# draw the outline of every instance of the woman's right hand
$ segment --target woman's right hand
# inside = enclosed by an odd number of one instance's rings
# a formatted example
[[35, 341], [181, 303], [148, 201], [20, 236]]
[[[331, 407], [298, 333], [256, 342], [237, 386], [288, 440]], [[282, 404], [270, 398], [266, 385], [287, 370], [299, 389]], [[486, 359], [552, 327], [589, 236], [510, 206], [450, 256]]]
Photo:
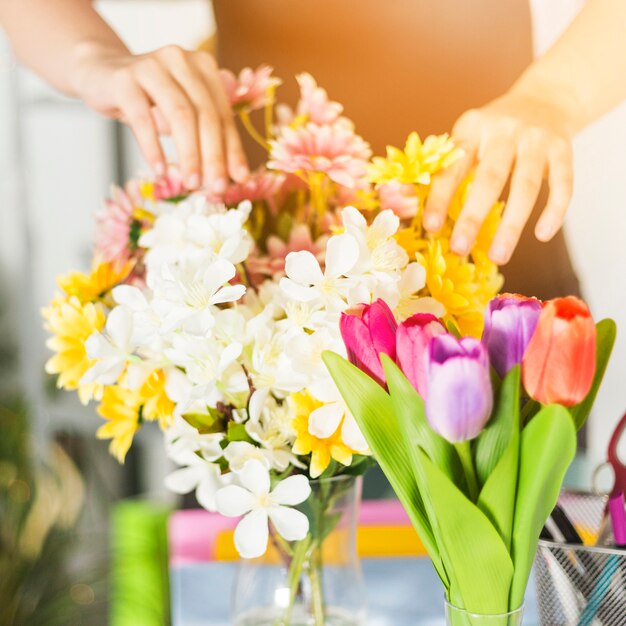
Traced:
[[221, 82], [216, 61], [210, 54], [201, 51], [191, 52], [176, 46], [170, 46], [142, 55], [101, 50], [94, 44], [90, 44], [79, 52], [73, 79], [76, 95], [97, 112], [125, 123], [131, 128], [146, 160], [157, 174], [164, 172], [166, 164], [159, 138], [159, 134], [171, 134], [179, 161], [181, 172], [188, 188], [193, 189], [203, 185], [217, 193], [225, 191], [229, 178], [239, 182], [247, 177], [249, 170], [232, 112]]

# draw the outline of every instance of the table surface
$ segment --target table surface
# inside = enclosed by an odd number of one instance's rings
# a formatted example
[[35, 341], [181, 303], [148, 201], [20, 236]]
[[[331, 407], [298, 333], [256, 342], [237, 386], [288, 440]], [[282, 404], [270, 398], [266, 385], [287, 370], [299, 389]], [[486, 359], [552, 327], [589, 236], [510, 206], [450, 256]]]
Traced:
[[[424, 558], [403, 559], [365, 559], [362, 563], [368, 595], [369, 616], [367, 626], [444, 626], [442, 586], [429, 560]], [[171, 573], [173, 626], [229, 626], [230, 592], [236, 568], [236, 563], [199, 563], [173, 567]], [[531, 580], [527, 593], [524, 626], [538, 626], [534, 581]]]

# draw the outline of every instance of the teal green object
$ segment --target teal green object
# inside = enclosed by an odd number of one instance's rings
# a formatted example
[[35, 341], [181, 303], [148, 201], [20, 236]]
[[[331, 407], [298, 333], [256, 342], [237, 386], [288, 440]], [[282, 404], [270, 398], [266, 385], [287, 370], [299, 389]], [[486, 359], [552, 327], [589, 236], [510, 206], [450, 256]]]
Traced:
[[166, 626], [170, 624], [170, 600], [168, 564], [167, 520], [171, 511], [166, 507], [145, 501], [125, 501], [116, 505], [112, 513], [111, 534], [111, 589], [110, 626]]

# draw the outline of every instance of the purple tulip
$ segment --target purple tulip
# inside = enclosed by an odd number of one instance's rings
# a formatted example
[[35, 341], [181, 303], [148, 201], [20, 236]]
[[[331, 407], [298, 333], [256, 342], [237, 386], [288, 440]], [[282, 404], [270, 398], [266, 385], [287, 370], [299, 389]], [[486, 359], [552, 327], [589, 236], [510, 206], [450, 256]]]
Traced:
[[387, 355], [394, 361], [396, 357], [396, 338], [397, 324], [392, 312], [386, 303], [379, 299], [370, 305], [361, 305], [357, 308], [342, 314], [340, 322], [341, 334], [347, 349], [348, 357], [351, 362], [384, 386], [386, 381], [380, 358], [381, 352]]
[[430, 340], [435, 336], [446, 333], [446, 330], [437, 317], [431, 314], [416, 314], [406, 320], [399, 325], [396, 336], [396, 356], [399, 367], [421, 396], [424, 398], [426, 382], [426, 368], [427, 350]]
[[504, 294], [491, 300], [488, 306], [482, 340], [488, 350], [491, 362], [498, 375], [502, 378], [516, 365], [521, 363], [526, 348], [535, 330], [543, 304], [539, 300], [513, 294]]
[[489, 368], [489, 360], [486, 348], [479, 340], [469, 337], [459, 339], [449, 334], [443, 334], [433, 338], [429, 345], [426, 368], [426, 416], [432, 428], [443, 437], [453, 443], [474, 439], [481, 431], [489, 419], [492, 410], [493, 398]]

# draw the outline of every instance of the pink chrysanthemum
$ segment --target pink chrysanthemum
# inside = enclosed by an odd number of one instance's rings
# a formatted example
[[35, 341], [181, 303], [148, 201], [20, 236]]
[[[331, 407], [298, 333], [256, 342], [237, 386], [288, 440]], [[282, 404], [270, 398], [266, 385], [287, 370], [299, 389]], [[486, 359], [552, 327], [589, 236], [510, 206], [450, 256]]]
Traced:
[[303, 172], [324, 172], [332, 181], [350, 188], [357, 186], [357, 181], [367, 173], [367, 163], [371, 153], [369, 146], [361, 137], [355, 134], [351, 125], [342, 121], [331, 125], [320, 125], [311, 123], [295, 128], [283, 127], [277, 139], [270, 142], [271, 147], [268, 168], [290, 173]]
[[260, 109], [273, 102], [273, 90], [282, 83], [279, 79], [272, 76], [273, 68], [265, 64], [254, 70], [247, 68], [242, 69], [238, 77], [229, 70], [220, 70], [220, 74], [225, 91], [231, 106], [236, 109], [245, 109], [250, 111]]
[[132, 255], [131, 231], [133, 220], [133, 214], [135, 207], [142, 205], [138, 190], [134, 184], [130, 183], [125, 189], [113, 186], [110, 193], [110, 198], [106, 199], [103, 207], [96, 215], [95, 255], [102, 262], [117, 261], [124, 264]]
[[306, 116], [307, 120], [317, 124], [332, 124], [338, 120], [343, 110], [343, 106], [337, 102], [329, 101], [326, 90], [318, 86], [314, 78], [309, 73], [301, 73], [296, 78], [300, 88], [300, 100], [297, 106], [297, 111], [298, 115]]
[[396, 215], [402, 219], [414, 217], [417, 213], [419, 206], [419, 200], [415, 192], [414, 185], [404, 184], [397, 182], [391, 182], [378, 187], [381, 209], [391, 209]]
[[231, 185], [226, 191], [223, 198], [223, 202], [228, 206], [235, 206], [246, 199], [251, 202], [266, 201], [273, 214], [277, 208], [276, 205], [276, 196], [280, 192], [285, 180], [286, 176], [278, 173], [270, 172], [264, 169], [260, 169], [252, 174], [244, 182]]
[[169, 165], [166, 173], [160, 177], [156, 178], [153, 184], [153, 194], [155, 200], [167, 200], [186, 195], [190, 192], [186, 187], [180, 170], [175, 165]]

